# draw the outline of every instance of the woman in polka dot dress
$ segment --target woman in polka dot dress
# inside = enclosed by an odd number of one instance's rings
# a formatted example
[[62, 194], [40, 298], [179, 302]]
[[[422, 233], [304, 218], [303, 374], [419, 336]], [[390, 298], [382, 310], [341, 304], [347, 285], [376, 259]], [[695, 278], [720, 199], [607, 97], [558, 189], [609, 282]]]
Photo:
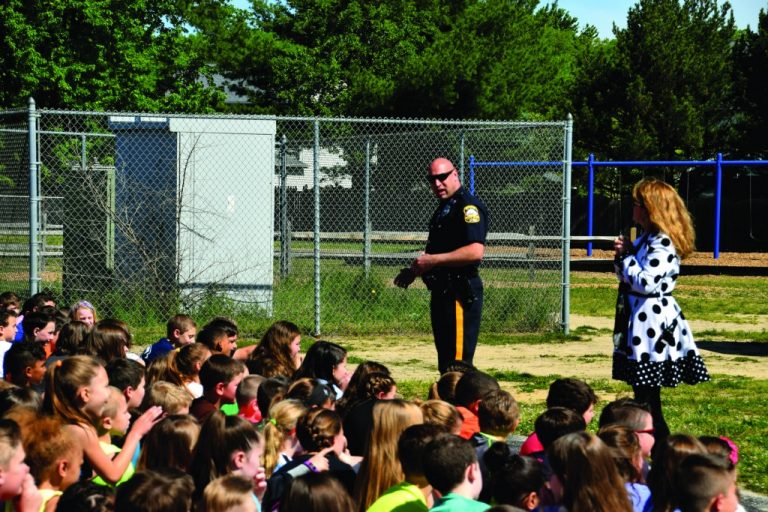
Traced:
[[[617, 321], [627, 322], [614, 336], [613, 378], [624, 381], [633, 386], [636, 400], [646, 403], [651, 407], [657, 443], [670, 433], [663, 416], [660, 395], [661, 387], [675, 387], [681, 382], [692, 384], [710, 380], [709, 375], [693, 339], [690, 328], [676, 300], [672, 295], [679, 273], [680, 261], [694, 250], [695, 235], [690, 214], [674, 188], [660, 180], [650, 178], [639, 181], [633, 188], [633, 221], [641, 227], [644, 234], [632, 244], [621, 237], [615, 241], [615, 267], [620, 283], [620, 303], [617, 309]], [[623, 306], [625, 318], [618, 316]]]

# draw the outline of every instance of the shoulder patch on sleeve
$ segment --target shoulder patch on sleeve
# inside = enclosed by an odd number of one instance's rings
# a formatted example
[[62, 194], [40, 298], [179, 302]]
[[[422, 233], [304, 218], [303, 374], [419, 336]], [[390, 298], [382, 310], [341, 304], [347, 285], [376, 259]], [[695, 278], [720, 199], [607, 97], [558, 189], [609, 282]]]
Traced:
[[468, 205], [463, 208], [464, 215], [464, 219], [465, 223], [480, 223], [480, 215], [478, 207], [474, 205]]

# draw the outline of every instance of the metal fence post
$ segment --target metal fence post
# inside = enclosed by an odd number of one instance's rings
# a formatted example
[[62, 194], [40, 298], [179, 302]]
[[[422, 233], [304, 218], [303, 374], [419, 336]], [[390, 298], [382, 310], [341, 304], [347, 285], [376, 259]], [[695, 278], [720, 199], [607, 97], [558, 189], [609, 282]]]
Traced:
[[370, 139], [369, 136], [366, 140], [365, 167], [364, 186], [364, 243], [363, 252], [365, 277], [369, 278], [371, 267], [371, 234], [372, 226], [370, 218]]
[[465, 169], [464, 161], [465, 157], [465, 130], [461, 130], [460, 135], [460, 144], [459, 167], [459, 172], [460, 182], [464, 185]]
[[38, 293], [40, 280], [38, 271], [39, 243], [38, 237], [39, 233], [38, 219], [40, 198], [39, 197], [38, 168], [37, 127], [37, 120], [39, 116], [36, 112], [36, 105], [34, 99], [30, 97], [28, 104], [28, 133], [29, 155], [29, 206], [30, 210], [29, 229], [29, 282], [30, 296]]
[[314, 334], [319, 335], [321, 331], [321, 301], [320, 246], [320, 185], [319, 172], [320, 168], [319, 161], [320, 132], [319, 119], [315, 117], [314, 122], [313, 166], [314, 206], [314, 307], [315, 311], [314, 324]]
[[469, 162], [469, 190], [470, 194], [474, 195], [475, 170], [475, 159], [474, 155], [470, 155]]
[[569, 112], [567, 119], [565, 134], [565, 149], [563, 171], [564, 175], [563, 180], [563, 239], [562, 243], [563, 249], [563, 260], [562, 311], [562, 325], [564, 334], [569, 334], [569, 313], [570, 307], [569, 303], [570, 271], [570, 231], [571, 183], [572, 157], [573, 117]]
[[280, 238], [281, 242], [280, 249], [280, 273], [281, 279], [286, 279], [288, 275], [288, 239], [287, 192], [287, 176], [286, 153], [287, 138], [284, 133], [281, 139], [280, 154], [281, 161], [280, 180]]

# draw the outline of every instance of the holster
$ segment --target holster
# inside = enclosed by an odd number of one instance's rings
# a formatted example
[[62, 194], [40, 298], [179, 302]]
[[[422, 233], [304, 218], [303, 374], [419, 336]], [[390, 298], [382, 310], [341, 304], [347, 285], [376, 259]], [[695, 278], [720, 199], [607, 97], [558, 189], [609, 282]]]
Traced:
[[425, 285], [431, 292], [444, 294], [451, 293], [466, 307], [471, 306], [477, 299], [473, 289], [470, 276], [463, 272], [431, 272], [421, 276]]

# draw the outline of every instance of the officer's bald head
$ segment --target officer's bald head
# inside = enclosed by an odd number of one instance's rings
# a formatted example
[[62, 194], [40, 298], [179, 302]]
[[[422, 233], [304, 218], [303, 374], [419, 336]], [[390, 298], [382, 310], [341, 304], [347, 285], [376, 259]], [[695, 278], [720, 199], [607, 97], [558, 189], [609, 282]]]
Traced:
[[449, 198], [461, 187], [460, 181], [454, 165], [450, 160], [440, 157], [431, 162], [429, 169], [428, 177], [431, 188], [436, 197], [442, 200]]

